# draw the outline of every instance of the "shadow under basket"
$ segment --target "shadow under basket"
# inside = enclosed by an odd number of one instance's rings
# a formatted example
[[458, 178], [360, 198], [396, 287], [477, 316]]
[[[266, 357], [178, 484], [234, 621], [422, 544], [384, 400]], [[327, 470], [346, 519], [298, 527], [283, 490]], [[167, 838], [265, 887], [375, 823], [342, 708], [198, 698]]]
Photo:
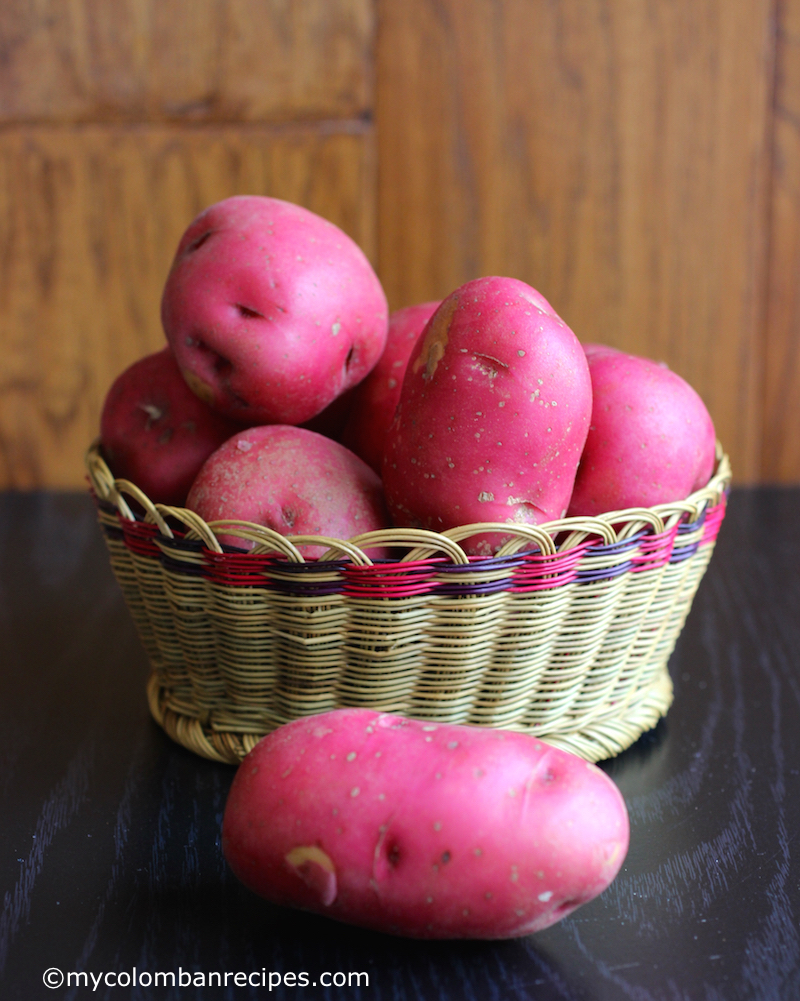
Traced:
[[[132, 483], [112, 477], [96, 443], [86, 455], [89, 479], [113, 567], [153, 669], [147, 687], [151, 714], [173, 739], [202, 756], [236, 765], [265, 733], [295, 718], [354, 705], [441, 723], [473, 724], [525, 732], [593, 761], [611, 757], [631, 745], [666, 713], [674, 696], [667, 663], [710, 558], [725, 511], [731, 466], [718, 445], [716, 470], [708, 485], [681, 502], [529, 526], [480, 524], [438, 533], [397, 528], [348, 540], [283, 536], [259, 526], [240, 522], [205, 522], [191, 511], [154, 504]], [[507, 539], [494, 557], [467, 557], [458, 542], [494, 530]], [[297, 547], [312, 541], [328, 550], [319, 559], [304, 560]], [[364, 553], [383, 546], [398, 558], [372, 562]], [[219, 544], [219, 536], [242, 539], [242, 548]]]

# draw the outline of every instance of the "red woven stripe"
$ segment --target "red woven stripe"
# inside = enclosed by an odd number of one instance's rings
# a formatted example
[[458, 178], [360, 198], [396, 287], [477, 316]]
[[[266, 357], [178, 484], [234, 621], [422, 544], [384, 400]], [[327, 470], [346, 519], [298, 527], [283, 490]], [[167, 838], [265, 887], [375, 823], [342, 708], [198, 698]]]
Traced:
[[633, 554], [628, 558], [635, 565], [630, 572], [639, 572], [657, 569], [667, 564], [673, 551], [674, 545], [678, 532], [678, 524], [660, 533], [656, 533], [644, 537], [639, 544], [639, 553]]
[[345, 580], [344, 593], [355, 597], [386, 597], [399, 598], [427, 593], [436, 588], [434, 578], [438, 565], [444, 562], [440, 557], [412, 562], [363, 566], [350, 565], [342, 568], [342, 575]]
[[722, 501], [707, 511], [701, 545], [709, 544], [715, 541], [726, 513], [726, 499], [723, 495]]
[[160, 551], [154, 541], [155, 536], [159, 533], [156, 524], [132, 521], [119, 515], [118, 518], [126, 547], [138, 555], [149, 557], [160, 558]]
[[523, 554], [525, 563], [513, 572], [513, 584], [510, 590], [521, 593], [550, 589], [566, 585], [575, 579], [577, 572], [577, 566], [587, 549], [592, 545], [591, 541], [586, 541], [565, 552], [552, 555], [544, 555], [539, 553]]

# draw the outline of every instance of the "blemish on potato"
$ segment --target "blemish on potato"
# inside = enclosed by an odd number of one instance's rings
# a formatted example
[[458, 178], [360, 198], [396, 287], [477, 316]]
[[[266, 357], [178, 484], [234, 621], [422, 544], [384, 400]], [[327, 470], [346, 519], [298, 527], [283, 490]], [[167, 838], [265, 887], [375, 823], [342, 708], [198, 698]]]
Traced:
[[459, 303], [459, 298], [457, 294], [453, 294], [446, 299], [433, 316], [428, 325], [420, 353], [414, 361], [413, 371], [416, 375], [424, 366], [423, 379], [428, 380], [432, 378], [445, 352], [449, 339], [449, 332], [453, 315]]
[[210, 404], [214, 398], [214, 392], [212, 387], [193, 372], [187, 369], [182, 368], [181, 371], [184, 378], [192, 391], [203, 401]]
[[336, 898], [337, 890], [336, 869], [330, 857], [318, 845], [302, 845], [291, 849], [285, 856], [285, 861], [292, 868], [308, 887], [316, 892], [324, 906], [330, 906]]
[[360, 792], [360, 787], [356, 786], [352, 788], [350, 792], [350, 796], [354, 798], [358, 796]]

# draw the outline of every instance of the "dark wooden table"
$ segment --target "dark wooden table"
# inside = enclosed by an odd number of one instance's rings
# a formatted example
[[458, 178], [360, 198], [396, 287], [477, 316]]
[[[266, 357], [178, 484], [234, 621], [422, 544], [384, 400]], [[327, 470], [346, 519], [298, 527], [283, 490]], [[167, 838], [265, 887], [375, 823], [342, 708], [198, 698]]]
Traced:
[[[220, 822], [233, 769], [196, 758], [170, 741], [149, 718], [144, 696], [145, 658], [110, 570], [88, 497], [68, 493], [0, 496], [0, 867], [3, 895], [0, 923], [0, 997], [6, 1001], [46, 998], [361, 998], [411, 1001], [418, 999], [661, 1000], [800, 999], [800, 491], [735, 491], [712, 563], [672, 660], [677, 697], [667, 719], [606, 768], [625, 795], [631, 818], [631, 847], [625, 866], [608, 892], [553, 928], [526, 939], [497, 943], [423, 943], [380, 936], [265, 904], [237, 883], [220, 856]], [[175, 973], [176, 987], [125, 987], [134, 969], [140, 974]], [[87, 986], [44, 987], [46, 969], [87, 975]], [[189, 974], [228, 973], [228, 988], [185, 986]], [[290, 973], [308, 975], [309, 986], [274, 986]], [[333, 986], [360, 972], [361, 985]], [[251, 985], [237, 986], [235, 973], [251, 978]]]

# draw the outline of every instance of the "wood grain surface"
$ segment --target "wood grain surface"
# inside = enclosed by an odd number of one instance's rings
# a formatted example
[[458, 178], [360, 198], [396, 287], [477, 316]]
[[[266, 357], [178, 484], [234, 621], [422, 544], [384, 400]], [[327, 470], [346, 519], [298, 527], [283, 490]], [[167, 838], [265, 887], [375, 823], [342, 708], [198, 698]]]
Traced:
[[[800, 994], [800, 621], [800, 490], [734, 491], [719, 541], [670, 664], [677, 695], [666, 721], [605, 767], [625, 797], [631, 821], [631, 847], [622, 870], [607, 892], [544, 933], [514, 941], [427, 943], [381, 936], [269, 905], [244, 889], [229, 872], [220, 850], [220, 824], [233, 769], [194, 756], [170, 741], [148, 716], [144, 692], [146, 661], [111, 573], [89, 499], [83, 494], [0, 494], [0, 817], [0, 996], [6, 1001], [51, 997], [253, 999], [420, 1001], [795, 1001]], [[368, 973], [360, 987], [233, 987], [131, 991], [106, 986], [46, 991], [41, 978], [48, 967], [96, 975], [133, 971], [281, 973]]]
[[380, 158], [379, 261], [392, 306], [444, 296], [462, 282], [483, 274], [508, 274], [531, 283], [547, 297], [583, 342], [600, 341], [666, 362], [701, 392], [742, 482], [758, 477], [761, 440], [761, 377], [772, 66], [771, 1], [685, 0], [664, 4], [572, 0], [543, 4], [512, 0], [497, 4], [443, 0], [396, 4], [389, 0], [381, 5], [377, 110]]
[[96, 428], [103, 393], [124, 364], [161, 343], [156, 306], [171, 248], [196, 209], [234, 192], [270, 193], [302, 202], [345, 226], [375, 260], [393, 307], [445, 295], [468, 278], [492, 273], [519, 276], [542, 290], [583, 341], [602, 341], [665, 361], [699, 390], [732, 459], [735, 481], [800, 483], [800, 391], [798, 273], [800, 262], [800, 77], [796, 70], [800, 0], [403, 0], [36, 0], [0, 4], [0, 487], [79, 486], [83, 452]]
[[180, 236], [193, 217], [207, 205], [233, 194], [259, 192], [301, 203], [340, 225], [369, 253], [374, 252], [374, 154], [370, 126], [350, 120], [323, 131], [312, 126], [188, 128], [90, 125], [73, 128], [29, 126], [0, 131], [0, 338], [0, 482], [7, 487], [75, 486], [83, 480], [82, 455], [97, 433], [103, 397], [114, 378], [134, 360], [164, 345], [159, 308], [162, 287]]
[[359, 117], [371, 108], [373, 0], [159, 0], [4, 0], [0, 12], [0, 121], [154, 121], [291, 121]]
[[771, 230], [765, 346], [765, 429], [761, 479], [767, 482], [796, 483], [800, 477], [800, 295], [800, 1], [780, 0], [778, 7], [778, 35], [773, 134], [774, 141], [771, 196]]

